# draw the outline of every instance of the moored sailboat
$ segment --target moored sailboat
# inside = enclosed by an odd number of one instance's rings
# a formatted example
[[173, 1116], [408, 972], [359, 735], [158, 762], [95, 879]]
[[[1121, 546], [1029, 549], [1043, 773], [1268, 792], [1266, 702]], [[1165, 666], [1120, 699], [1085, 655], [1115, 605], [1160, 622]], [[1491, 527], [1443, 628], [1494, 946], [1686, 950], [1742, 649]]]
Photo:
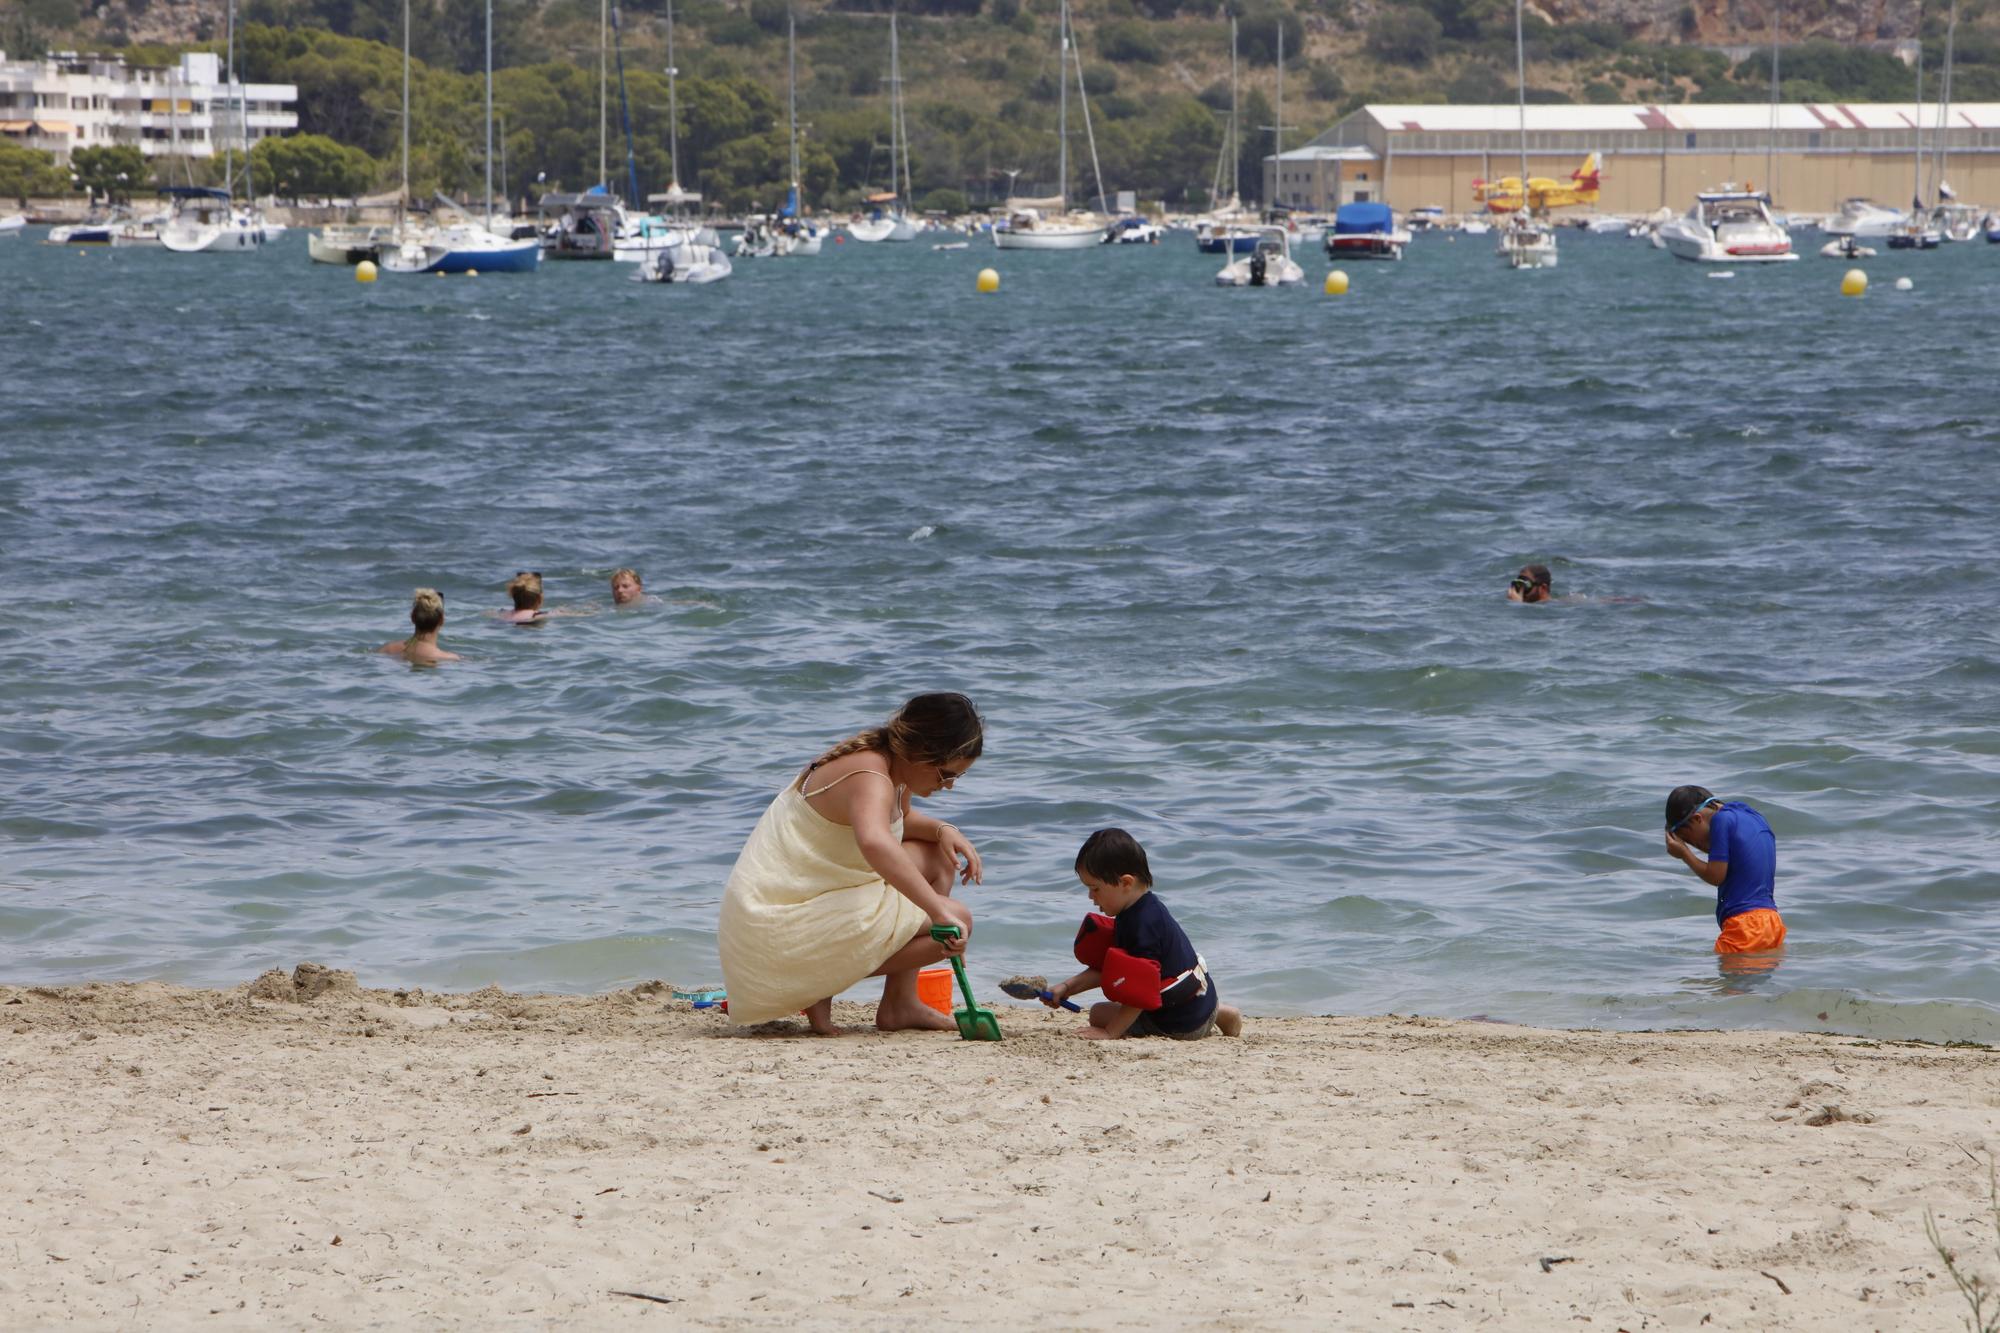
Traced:
[[[1009, 199], [1005, 224], [996, 225], [992, 233], [996, 248], [1026, 250], [1076, 250], [1090, 248], [1100, 244], [1109, 230], [1109, 220], [1097, 213], [1071, 211], [1068, 206], [1068, 77], [1073, 55], [1081, 97], [1085, 97], [1079, 55], [1074, 49], [1068, 0], [1060, 3], [1058, 81], [1059, 89], [1058, 158], [1058, 195], [1045, 199]], [[1082, 104], [1087, 136], [1091, 136], [1086, 99]], [[1090, 137], [1093, 168], [1096, 164], [1094, 136]], [[1099, 193], [1101, 201], [1103, 190], [1100, 176]]]

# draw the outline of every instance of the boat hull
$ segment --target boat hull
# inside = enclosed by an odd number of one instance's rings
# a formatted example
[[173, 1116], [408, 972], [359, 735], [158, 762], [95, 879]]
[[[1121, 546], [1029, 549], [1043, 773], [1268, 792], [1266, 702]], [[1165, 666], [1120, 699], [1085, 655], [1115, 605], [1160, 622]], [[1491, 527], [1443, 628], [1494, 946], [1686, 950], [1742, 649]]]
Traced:
[[993, 235], [996, 247], [1005, 250], [1030, 250], [1051, 251], [1088, 249], [1101, 243], [1107, 231], [1106, 227], [1098, 227], [1056, 230], [994, 230]]

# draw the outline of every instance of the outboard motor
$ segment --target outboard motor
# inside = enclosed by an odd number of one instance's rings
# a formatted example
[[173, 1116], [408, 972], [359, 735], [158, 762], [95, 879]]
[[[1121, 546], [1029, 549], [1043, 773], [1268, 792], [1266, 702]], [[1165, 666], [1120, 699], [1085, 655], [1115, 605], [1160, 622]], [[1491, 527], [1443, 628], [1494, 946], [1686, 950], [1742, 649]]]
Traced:
[[1251, 257], [1249, 268], [1250, 286], [1261, 287], [1267, 285], [1268, 262], [1264, 253], [1260, 250]]

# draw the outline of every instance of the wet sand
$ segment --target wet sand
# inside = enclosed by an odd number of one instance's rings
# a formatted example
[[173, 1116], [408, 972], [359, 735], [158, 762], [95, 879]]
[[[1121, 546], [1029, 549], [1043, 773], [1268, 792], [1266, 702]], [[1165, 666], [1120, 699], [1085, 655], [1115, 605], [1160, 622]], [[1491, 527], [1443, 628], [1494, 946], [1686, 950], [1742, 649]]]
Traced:
[[[941, 1036], [752, 1037], [652, 986], [595, 997], [360, 991], [347, 974], [305, 970], [218, 992], [148, 984], [0, 990], [0, 1052], [12, 1095], [0, 1192], [0, 1310], [8, 1327], [336, 1327], [487, 1326], [956, 1327], [1458, 1329], [1939, 1329], [1960, 1327], [1965, 1307], [1923, 1234], [1927, 1208], [1972, 1269], [1999, 1281], [1984, 1162], [2000, 1136], [2000, 1057], [1989, 1051], [1786, 1034], [1557, 1032], [1396, 1017], [1248, 1020], [1242, 1040], [1079, 1042], [1077, 1017], [996, 1002], [1008, 1039], [983, 1045]], [[858, 1029], [871, 1011], [842, 1005], [835, 1017]]]

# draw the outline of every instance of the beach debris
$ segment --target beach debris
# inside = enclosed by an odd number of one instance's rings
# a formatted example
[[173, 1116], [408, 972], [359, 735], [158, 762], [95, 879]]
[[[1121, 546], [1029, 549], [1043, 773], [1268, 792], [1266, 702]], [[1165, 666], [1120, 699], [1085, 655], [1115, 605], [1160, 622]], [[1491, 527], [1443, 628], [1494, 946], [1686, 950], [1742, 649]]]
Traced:
[[531, 1123], [527, 1123], [512, 1131], [512, 1136], [521, 1136], [526, 1135], [531, 1132], [532, 1127]]
[[1769, 1279], [1777, 1285], [1782, 1294], [1788, 1295], [1792, 1294], [1791, 1290], [1783, 1280], [1770, 1272], [1760, 1270], [1760, 1275]]
[[1860, 1124], [1873, 1124], [1876, 1116], [1865, 1111], [1847, 1112], [1837, 1102], [1821, 1105], [1820, 1110], [1804, 1118], [1803, 1124], [1813, 1127], [1821, 1127], [1835, 1123], [1848, 1122]]
[[616, 1290], [610, 1290], [608, 1294], [662, 1304], [676, 1303], [678, 1298], [669, 1297], [634, 1291]]
[[620, 1188], [615, 1186], [606, 1188], [597, 1192], [597, 1197], [614, 1192], [619, 1192]]
[[893, 1194], [872, 1190], [866, 1192], [872, 1196], [893, 1204], [898, 1204], [904, 1202], [904, 1197], [899, 1194]]
[[1560, 1256], [1558, 1257], [1542, 1257], [1539, 1261], [1543, 1273], [1551, 1272], [1554, 1265], [1563, 1263], [1574, 1262], [1574, 1256]]

